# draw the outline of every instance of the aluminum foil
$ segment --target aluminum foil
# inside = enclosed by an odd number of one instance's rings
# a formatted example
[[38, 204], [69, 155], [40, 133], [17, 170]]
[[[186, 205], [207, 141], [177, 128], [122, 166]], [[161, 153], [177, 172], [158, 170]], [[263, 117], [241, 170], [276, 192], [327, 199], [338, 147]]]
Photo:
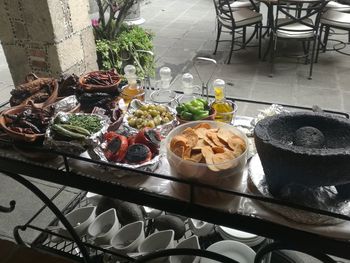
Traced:
[[[101, 140], [97, 147], [93, 148], [93, 149], [88, 151], [88, 153], [91, 159], [101, 161], [107, 162], [120, 166], [135, 169], [151, 172], [153, 172], [157, 169], [162, 158], [165, 156], [163, 152], [157, 155], [149, 161], [141, 164], [131, 164], [125, 163], [109, 162], [106, 158], [104, 154], [104, 150], [107, 146], [107, 142], [102, 142], [102, 138]], [[127, 137], [131, 135], [135, 135], [138, 131], [123, 123], [116, 132]], [[106, 167], [101, 165], [101, 169], [109, 170], [113, 170], [113, 168], [111, 167]]]
[[[167, 108], [169, 112], [171, 112], [173, 116], [173, 120], [165, 124], [156, 126], [155, 129], [159, 131], [162, 136], [165, 136], [173, 129], [178, 125], [178, 123], [176, 119], [176, 110], [168, 106], [162, 104], [158, 104]], [[140, 101], [140, 100], [135, 99], [130, 102], [130, 103], [127, 111], [124, 117], [124, 125], [129, 128], [130, 131], [136, 132], [139, 130], [128, 125], [128, 117], [130, 117], [134, 111], [135, 111], [145, 104], [156, 104], [157, 106], [157, 103], [145, 103]]]
[[[53, 139], [53, 134], [51, 128], [52, 124], [53, 124], [56, 117], [64, 118], [68, 118], [69, 115], [71, 115], [70, 113], [58, 112], [51, 121], [50, 125], [45, 134], [44, 146], [51, 149], [54, 149], [61, 152], [66, 152], [79, 155], [90, 148], [96, 148], [99, 143], [102, 136], [107, 130], [109, 126], [110, 121], [108, 117], [95, 114], [94, 115], [99, 117], [101, 121], [100, 121], [102, 126], [101, 130], [93, 134], [89, 137], [83, 140], [61, 141]], [[92, 114], [79, 113], [71, 113], [77, 115], [90, 115]]]
[[54, 106], [55, 112], [53, 113], [57, 114], [59, 112], [68, 112], [72, 110], [77, 107], [79, 103], [75, 95], [71, 95], [73, 96], [69, 96], [55, 103]]
[[[328, 187], [308, 188], [304, 186], [296, 185], [288, 185], [284, 187], [284, 194], [283, 199], [309, 207], [317, 208], [323, 210], [346, 215], [350, 214], [350, 202], [338, 200], [336, 188], [332, 186]], [[341, 223], [343, 220], [323, 215], [279, 205], [265, 202], [261, 202], [261, 204], [269, 208], [275, 212], [287, 218], [299, 223], [314, 225], [329, 225]], [[269, 191], [267, 184], [265, 180], [265, 175], [258, 155], [255, 155], [249, 163], [248, 172], [248, 189], [255, 194], [257, 194], [273, 198]]]
[[286, 112], [289, 112], [283, 106], [276, 104], [272, 104], [271, 106], [265, 109], [261, 110], [259, 110], [259, 112], [256, 118], [253, 119], [251, 123], [254, 128], [256, 124], [256, 123], [261, 120], [265, 118], [265, 117], [272, 116]]

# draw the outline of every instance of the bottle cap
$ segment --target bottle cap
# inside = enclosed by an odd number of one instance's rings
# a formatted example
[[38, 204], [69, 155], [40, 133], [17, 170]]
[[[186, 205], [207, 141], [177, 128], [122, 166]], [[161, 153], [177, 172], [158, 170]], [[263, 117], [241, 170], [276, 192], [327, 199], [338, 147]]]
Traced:
[[193, 78], [192, 74], [188, 73], [185, 73], [182, 77], [183, 91], [185, 95], [189, 95], [193, 94]]
[[168, 89], [170, 86], [171, 78], [172, 80], [171, 73], [171, 69], [167, 67], [162, 67], [160, 70], [161, 85], [161, 89]]
[[125, 78], [128, 80], [129, 85], [135, 85], [137, 83], [137, 79], [136, 70], [135, 66], [131, 65], [128, 65], [124, 67]]

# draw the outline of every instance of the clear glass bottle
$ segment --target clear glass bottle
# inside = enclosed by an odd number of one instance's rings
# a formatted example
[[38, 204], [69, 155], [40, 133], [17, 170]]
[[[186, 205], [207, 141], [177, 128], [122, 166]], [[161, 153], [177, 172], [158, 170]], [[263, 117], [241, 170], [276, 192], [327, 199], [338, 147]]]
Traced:
[[151, 101], [155, 103], [164, 104], [171, 106], [173, 102], [174, 102], [176, 97], [176, 93], [170, 89], [170, 85], [172, 77], [171, 76], [171, 69], [167, 67], [162, 67], [160, 70], [160, 80], [158, 81], [158, 85], [159, 89], [154, 91], [150, 94]]
[[121, 92], [121, 96], [124, 100], [126, 105], [128, 105], [132, 99], [138, 99], [144, 101], [145, 96], [145, 92], [143, 87], [138, 83], [138, 79], [136, 74], [136, 70], [135, 66], [131, 65], [127, 65], [124, 69], [124, 77], [128, 80], [128, 84], [123, 87]]
[[236, 108], [235, 104], [230, 101], [226, 100], [225, 93], [225, 87], [226, 85], [224, 80], [220, 79], [216, 79], [213, 83], [214, 94], [215, 98], [214, 102], [211, 105], [212, 108], [215, 109], [216, 113], [215, 121], [223, 122], [227, 123], [231, 123], [235, 113], [236, 109]]

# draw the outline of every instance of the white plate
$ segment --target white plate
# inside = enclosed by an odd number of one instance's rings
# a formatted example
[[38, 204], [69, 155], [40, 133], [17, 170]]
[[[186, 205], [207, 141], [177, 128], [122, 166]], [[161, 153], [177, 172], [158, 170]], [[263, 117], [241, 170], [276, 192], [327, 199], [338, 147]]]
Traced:
[[[253, 263], [256, 253], [248, 246], [239, 242], [229, 240], [226, 240], [215, 243], [207, 248], [208, 251], [211, 251], [228, 257], [237, 261], [241, 263]], [[216, 261], [205, 258], [201, 258], [201, 263], [216, 263]]]
[[218, 226], [218, 231], [223, 234], [223, 235], [232, 237], [236, 239], [240, 239], [249, 240], [256, 239], [258, 236], [254, 234], [237, 230], [235, 229], [222, 226]]

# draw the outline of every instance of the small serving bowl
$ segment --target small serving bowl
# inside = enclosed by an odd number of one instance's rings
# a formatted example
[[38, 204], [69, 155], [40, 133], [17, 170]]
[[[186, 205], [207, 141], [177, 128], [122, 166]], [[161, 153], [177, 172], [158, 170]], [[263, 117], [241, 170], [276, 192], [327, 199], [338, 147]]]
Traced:
[[[177, 244], [176, 248], [183, 248], [200, 249], [199, 241], [197, 236], [195, 235], [192, 236], [184, 240]], [[188, 256], [182, 255], [184, 256], [171, 256], [170, 259], [170, 263], [192, 263], [195, 261], [196, 257], [194, 256]]]
[[144, 227], [144, 222], [142, 221], [137, 221], [126, 225], [120, 229], [112, 239], [111, 242], [112, 249], [117, 252], [122, 254], [126, 254], [131, 252], [135, 252], [140, 244], [145, 238]]
[[110, 85], [98, 85], [90, 84], [86, 83], [86, 79], [89, 75], [99, 73], [104, 73], [107, 71], [92, 71], [94, 72], [90, 72], [84, 75], [79, 78], [79, 84], [83, 89], [84, 91], [89, 92], [100, 92], [113, 93], [117, 91], [121, 80], [121, 79], [119, 75], [119, 79], [112, 84]]
[[[75, 231], [79, 237], [83, 236], [90, 225], [93, 222], [96, 217], [96, 206], [88, 206], [86, 207], [78, 208], [67, 214], [65, 216], [68, 221], [72, 226]], [[69, 236], [69, 232], [66, 230], [61, 221], [58, 224], [59, 231], [58, 232], [63, 235], [65, 236]]]
[[[53, 86], [53, 89], [50, 95], [45, 102], [37, 103], [34, 104], [38, 107], [44, 107], [55, 102], [58, 96], [58, 81], [52, 78], [40, 78], [35, 75], [36, 74], [31, 73], [26, 76], [26, 83], [22, 84], [23, 85], [30, 85], [30, 87], [37, 85], [43, 85], [41, 84], [52, 82]], [[34, 93], [26, 99], [21, 102], [23, 103], [18, 104], [14, 104], [14, 103], [11, 96], [10, 102], [10, 105], [13, 106], [27, 105], [30, 100], [31, 102], [31, 96], [35, 95], [36, 94]]]
[[115, 234], [116, 234], [119, 229], [120, 225], [116, 212], [117, 211], [113, 208], [104, 212], [97, 217], [95, 219], [89, 227], [88, 230], [88, 234], [91, 238], [92, 236], [93, 242], [97, 245], [109, 245], [111, 242], [111, 240]]
[[[163, 231], [155, 232], [149, 236], [139, 245], [138, 250], [141, 253], [149, 253], [174, 247], [174, 234], [175, 234], [173, 230], [165, 230]], [[154, 260], [154, 262], [161, 262], [165, 259], [162, 258], [160, 259]]]
[[1, 112], [0, 119], [0, 125], [3, 130], [13, 139], [17, 141], [21, 141], [31, 143], [42, 140], [44, 139], [45, 133], [39, 134], [30, 134], [18, 132], [12, 130], [8, 128], [8, 124], [12, 122], [11, 121], [10, 119], [5, 116], [7, 115], [11, 115], [20, 113], [28, 109], [32, 108], [32, 106], [30, 105], [21, 105], [13, 107], [12, 107], [8, 109]]

